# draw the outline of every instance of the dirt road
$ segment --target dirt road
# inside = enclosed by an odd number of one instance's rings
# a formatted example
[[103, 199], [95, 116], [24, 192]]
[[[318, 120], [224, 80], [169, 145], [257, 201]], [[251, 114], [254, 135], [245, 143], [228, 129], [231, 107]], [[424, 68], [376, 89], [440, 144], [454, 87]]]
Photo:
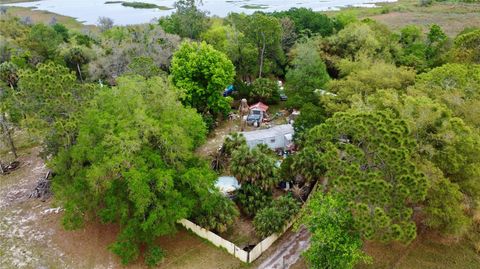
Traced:
[[281, 245], [277, 246], [275, 252], [269, 257], [259, 265], [258, 269], [287, 269], [294, 265], [299, 259], [301, 254], [304, 250], [308, 248], [309, 244], [309, 238], [310, 236], [308, 232], [305, 228], [301, 228], [297, 233], [292, 233], [286, 238], [282, 241]]

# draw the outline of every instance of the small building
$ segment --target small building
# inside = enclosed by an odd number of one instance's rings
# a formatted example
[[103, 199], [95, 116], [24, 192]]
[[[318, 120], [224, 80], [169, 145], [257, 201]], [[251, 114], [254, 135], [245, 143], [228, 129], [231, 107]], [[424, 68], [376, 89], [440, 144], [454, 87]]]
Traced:
[[246, 132], [240, 132], [245, 137], [248, 147], [252, 148], [260, 144], [264, 144], [273, 150], [282, 149], [287, 149], [294, 143], [292, 142], [294, 131], [292, 124], [284, 124], [265, 129], [258, 130]]

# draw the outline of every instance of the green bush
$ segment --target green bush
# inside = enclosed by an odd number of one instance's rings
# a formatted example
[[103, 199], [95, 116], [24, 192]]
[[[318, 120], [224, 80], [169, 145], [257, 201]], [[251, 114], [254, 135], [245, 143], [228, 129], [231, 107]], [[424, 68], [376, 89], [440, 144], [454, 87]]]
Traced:
[[266, 237], [274, 233], [280, 233], [285, 226], [298, 212], [300, 208], [298, 201], [290, 196], [283, 196], [276, 200], [271, 203], [271, 205], [260, 210], [255, 217], [253, 221], [254, 226], [257, 233], [262, 237]]
[[262, 236], [263, 238], [268, 236], [274, 233], [281, 232], [282, 228], [283, 228], [286, 221], [283, 214], [282, 215], [282, 210], [274, 207], [266, 207], [259, 211], [255, 217], [253, 223], [256, 231], [258, 235]]
[[251, 217], [255, 216], [258, 211], [266, 207], [270, 204], [272, 195], [271, 192], [263, 190], [259, 187], [249, 183], [244, 183], [246, 184], [242, 184], [241, 188], [238, 190], [236, 199], [243, 212], [247, 215]]
[[194, 222], [200, 226], [208, 230], [212, 230], [220, 233], [224, 232], [233, 224], [235, 220], [239, 215], [238, 210], [236, 206], [231, 200], [219, 193], [214, 194], [207, 200], [202, 202], [200, 209], [195, 211], [194, 216], [192, 216]]
[[150, 267], [156, 266], [162, 262], [165, 256], [165, 252], [159, 247], [155, 246], [153, 246], [148, 249], [148, 250], [145, 257], [145, 263]]

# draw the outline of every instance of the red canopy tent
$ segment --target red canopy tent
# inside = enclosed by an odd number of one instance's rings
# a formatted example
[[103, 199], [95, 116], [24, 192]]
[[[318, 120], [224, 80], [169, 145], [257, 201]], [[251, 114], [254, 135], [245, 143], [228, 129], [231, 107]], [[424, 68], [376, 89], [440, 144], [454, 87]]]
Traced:
[[264, 112], [266, 112], [268, 110], [269, 106], [264, 104], [265, 103], [259, 102], [255, 104], [250, 106], [250, 110], [260, 110]]

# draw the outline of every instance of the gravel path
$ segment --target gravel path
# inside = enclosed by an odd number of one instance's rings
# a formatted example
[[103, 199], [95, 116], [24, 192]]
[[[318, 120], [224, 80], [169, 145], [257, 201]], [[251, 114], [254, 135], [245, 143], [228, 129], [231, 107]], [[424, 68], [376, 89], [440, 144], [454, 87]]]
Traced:
[[277, 249], [274, 253], [259, 265], [258, 269], [287, 269], [294, 265], [299, 259], [301, 254], [304, 250], [308, 248], [309, 244], [309, 240], [310, 236], [308, 232], [305, 228], [301, 228], [297, 233], [293, 233], [289, 235], [289, 237], [283, 240], [282, 244], [276, 247]]

